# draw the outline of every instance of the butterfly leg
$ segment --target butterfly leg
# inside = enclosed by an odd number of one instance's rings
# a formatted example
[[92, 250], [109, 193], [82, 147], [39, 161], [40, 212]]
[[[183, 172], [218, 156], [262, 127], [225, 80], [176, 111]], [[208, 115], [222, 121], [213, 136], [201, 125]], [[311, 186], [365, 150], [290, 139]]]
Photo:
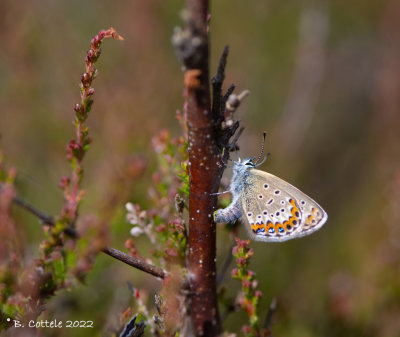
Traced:
[[218, 209], [218, 210], [214, 212], [214, 221], [217, 223], [231, 223], [241, 218], [242, 214], [242, 211], [241, 207], [240, 200], [238, 197], [237, 199], [232, 201], [230, 205], [224, 209]]
[[217, 195], [218, 196], [224, 194], [232, 192], [229, 190], [226, 191], [225, 191], [214, 193], [209, 194], [212, 195]]

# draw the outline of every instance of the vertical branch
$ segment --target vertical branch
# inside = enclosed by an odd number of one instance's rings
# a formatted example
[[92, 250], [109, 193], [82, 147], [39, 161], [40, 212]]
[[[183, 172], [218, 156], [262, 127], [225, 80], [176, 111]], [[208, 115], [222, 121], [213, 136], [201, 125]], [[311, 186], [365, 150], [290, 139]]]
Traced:
[[190, 193], [189, 202], [189, 252], [188, 261], [191, 304], [190, 308], [192, 321], [196, 336], [217, 336], [220, 332], [220, 326], [217, 306], [216, 283], [216, 227], [212, 216], [216, 206], [216, 197], [209, 195], [218, 189], [221, 174], [221, 170], [217, 165], [220, 159], [217, 143], [216, 122], [214, 115], [211, 111], [211, 105], [209, 81], [209, 59], [208, 24], [207, 20], [208, 12], [208, 0], [187, 0], [184, 15], [185, 26], [183, 30], [177, 30], [174, 35], [173, 42], [177, 52], [183, 63], [185, 68], [184, 80], [185, 84], [185, 112], [187, 117], [188, 137]]
[[216, 227], [213, 218], [217, 200], [213, 193], [217, 191], [225, 167], [225, 163], [229, 156], [229, 150], [234, 145], [228, 142], [239, 127], [239, 122], [232, 119], [232, 113], [239, 104], [241, 99], [237, 96], [235, 108], [229, 112], [229, 122], [224, 115], [226, 101], [234, 89], [234, 84], [229, 88], [227, 93], [223, 96], [222, 87], [225, 76], [225, 67], [229, 48], [224, 49], [216, 75], [212, 80], [213, 90], [213, 101], [211, 105], [209, 77], [208, 4], [208, 0], [186, 0], [186, 9], [183, 13], [184, 29], [177, 28], [172, 39], [177, 55], [181, 60], [184, 66], [185, 101], [184, 108], [187, 121], [188, 133], [189, 171], [189, 252], [188, 261], [190, 292], [190, 307], [192, 321], [196, 336], [217, 336], [221, 331], [218, 310], [216, 288]]

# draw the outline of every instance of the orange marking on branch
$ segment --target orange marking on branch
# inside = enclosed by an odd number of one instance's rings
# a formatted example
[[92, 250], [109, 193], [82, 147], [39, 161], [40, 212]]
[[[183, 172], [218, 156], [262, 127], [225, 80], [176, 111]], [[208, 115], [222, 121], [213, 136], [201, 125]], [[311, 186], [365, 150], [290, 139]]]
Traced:
[[191, 90], [193, 90], [199, 87], [201, 83], [199, 77], [201, 74], [201, 70], [199, 69], [189, 69], [191, 70], [187, 70], [184, 75], [184, 83], [187, 88]]

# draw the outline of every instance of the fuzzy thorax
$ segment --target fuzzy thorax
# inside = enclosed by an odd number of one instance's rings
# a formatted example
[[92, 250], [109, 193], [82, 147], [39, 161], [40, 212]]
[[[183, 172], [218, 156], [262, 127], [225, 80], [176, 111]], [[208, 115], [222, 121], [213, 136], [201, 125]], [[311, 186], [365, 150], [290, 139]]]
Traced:
[[232, 200], [230, 204], [224, 209], [220, 209], [214, 212], [214, 218], [215, 222], [220, 223], [230, 223], [234, 222], [242, 217], [242, 212], [241, 197], [244, 187], [247, 182], [247, 178], [251, 169], [255, 167], [255, 166], [252, 162], [253, 157], [242, 161], [240, 159], [234, 163], [232, 179], [231, 180], [229, 192], [232, 194]]

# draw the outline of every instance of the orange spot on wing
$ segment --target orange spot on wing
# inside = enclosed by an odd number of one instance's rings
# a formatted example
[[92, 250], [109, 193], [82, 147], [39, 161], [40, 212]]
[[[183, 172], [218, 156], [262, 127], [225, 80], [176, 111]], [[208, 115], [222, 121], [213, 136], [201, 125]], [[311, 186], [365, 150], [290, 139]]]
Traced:
[[313, 207], [311, 215], [308, 216], [305, 222], [308, 225], [314, 225], [317, 223], [312, 223], [313, 220], [316, 220], [315, 213], [316, 215], [317, 210], [314, 208]]
[[275, 233], [281, 235], [283, 234], [279, 232], [279, 228], [281, 227], [285, 230], [284, 226], [280, 223], [279, 222], [275, 224]]
[[266, 230], [266, 234], [270, 234], [269, 229], [271, 228], [275, 229], [273, 230], [276, 231], [275, 227], [271, 221], [268, 221], [266, 227], [265, 232]]
[[291, 210], [291, 214], [296, 218], [298, 218], [298, 215], [300, 215], [300, 211], [295, 202], [294, 199], [291, 199], [290, 202], [291, 205], [293, 206]]
[[256, 224], [251, 225], [252, 230], [255, 232], [259, 229], [264, 228], [264, 230], [266, 230], [266, 226], [262, 221], [261, 223], [257, 222]]

